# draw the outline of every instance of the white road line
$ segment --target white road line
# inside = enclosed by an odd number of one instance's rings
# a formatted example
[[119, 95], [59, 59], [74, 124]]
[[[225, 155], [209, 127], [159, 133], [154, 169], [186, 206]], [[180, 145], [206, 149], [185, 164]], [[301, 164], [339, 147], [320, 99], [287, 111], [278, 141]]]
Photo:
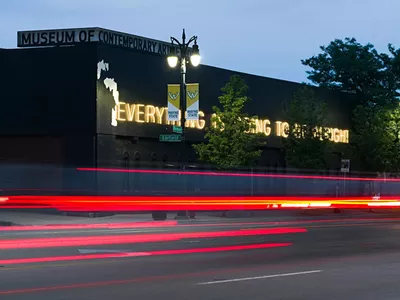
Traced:
[[321, 271], [323, 270], [310, 270], [312, 271], [307, 271], [291, 273], [276, 274], [270, 275], [261, 276], [253, 277], [241, 278], [222, 280], [218, 280], [214, 281], [197, 283], [197, 285], [206, 285], [217, 284], [234, 282], [245, 281], [263, 279], [291, 276], [304, 275], [323, 272]]

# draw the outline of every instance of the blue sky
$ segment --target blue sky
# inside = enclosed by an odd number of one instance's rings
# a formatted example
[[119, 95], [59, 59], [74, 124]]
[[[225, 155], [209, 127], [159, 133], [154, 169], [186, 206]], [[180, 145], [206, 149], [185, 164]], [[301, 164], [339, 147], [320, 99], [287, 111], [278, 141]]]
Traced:
[[0, 12], [0, 47], [7, 48], [16, 47], [16, 31], [21, 30], [81, 27], [101, 27], [167, 41], [171, 35], [179, 37], [184, 26], [188, 35], [198, 34], [200, 50], [205, 64], [271, 77], [300, 82], [306, 80], [305, 68], [300, 61], [319, 52], [319, 46], [329, 43], [333, 38], [355, 37], [362, 43], [371, 42], [381, 51], [385, 51], [387, 43], [392, 42], [396, 47], [400, 47], [399, 20], [400, 0], [248, 0], [244, 1], [228, 0], [107, 0], [4, 0]]

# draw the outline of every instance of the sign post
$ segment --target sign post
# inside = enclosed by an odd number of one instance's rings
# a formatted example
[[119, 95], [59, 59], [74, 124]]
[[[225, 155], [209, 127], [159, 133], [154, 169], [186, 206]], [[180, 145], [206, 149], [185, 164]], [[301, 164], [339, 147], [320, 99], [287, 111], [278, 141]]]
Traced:
[[343, 174], [343, 196], [346, 196], [346, 174], [349, 173], [350, 169], [350, 159], [342, 159], [341, 162], [341, 171]]

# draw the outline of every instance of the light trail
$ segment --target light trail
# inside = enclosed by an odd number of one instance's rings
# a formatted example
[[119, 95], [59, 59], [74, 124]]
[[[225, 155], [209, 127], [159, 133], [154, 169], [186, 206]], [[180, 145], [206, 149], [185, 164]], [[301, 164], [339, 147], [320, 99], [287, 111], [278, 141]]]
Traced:
[[177, 226], [179, 222], [175, 221], [156, 221], [152, 222], [137, 222], [111, 223], [81, 224], [61, 224], [41, 225], [19, 226], [11, 226], [5, 227], [0, 229], [0, 231], [28, 231], [51, 230], [74, 230], [97, 229], [118, 229], [141, 228], [149, 228], [168, 227]]
[[[273, 178], [302, 179], [332, 180], [338, 180], [342, 181], [345, 179], [341, 176], [331, 176], [309, 175], [299, 175], [277, 174], [260, 174], [256, 173], [251, 174], [247, 173], [216, 172], [212, 172], [206, 171], [203, 172], [199, 171], [179, 171], [157, 170], [130, 169], [108, 168], [77, 168], [78, 171], [95, 172], [122, 173], [135, 173], [152, 174], [175, 175], [187, 175], [191, 176], [195, 175], [199, 176], [216, 176], [239, 177], [250, 177]], [[400, 182], [400, 178], [379, 178], [357, 177], [346, 177], [345, 180], [350, 181], [371, 181], [394, 182]]]
[[[233, 246], [212, 247], [206, 248], [193, 248], [189, 249], [167, 250], [163, 250], [144, 252], [133, 252], [117, 253], [95, 254], [79, 255], [67, 256], [45, 257], [30, 258], [8, 259], [0, 260], [1, 265], [29, 264], [36, 263], [56, 262], [65, 261], [74, 261], [85, 260], [102, 259], [119, 258], [151, 256], [170, 255], [176, 255], [219, 252], [230, 251], [251, 250], [271, 248], [292, 246], [292, 243], [266, 243], [264, 244], [256, 244]], [[0, 294], [9, 294], [13, 292], [0, 291]]]
[[290, 221], [266, 221], [244, 222], [240, 222], [236, 221], [228, 223], [212, 223], [214, 222], [206, 223], [202, 223], [180, 224], [176, 221], [132, 222], [114, 223], [76, 224], [58, 224], [42, 225], [6, 226], [0, 227], [1, 231], [39, 231], [43, 230], [47, 231], [52, 230], [74, 230], [97, 229], [117, 229], [140, 228], [174, 227], [180, 228], [183, 227], [226, 227], [249, 226], [282, 226], [302, 224], [329, 223], [350, 222], [360, 222], [373, 221], [377, 223], [391, 221], [400, 221], [400, 218], [391, 217], [377, 218], [379, 217], [363, 218], [359, 218], [324, 219], [300, 220]]
[[300, 233], [304, 233], [308, 231], [303, 228], [270, 228], [266, 229], [234, 230], [225, 231], [170, 233], [160, 233], [129, 235], [90, 236], [68, 237], [34, 238], [20, 239], [0, 240], [0, 250], [11, 249], [22, 249], [45, 248], [81, 246], [106, 245], [136, 243], [142, 243], [176, 241], [183, 239], [195, 238], [199, 239], [210, 238], [235, 237], [266, 235], [274, 235]]
[[360, 208], [367, 209], [372, 207], [377, 208], [398, 208], [400, 205], [400, 198], [396, 196], [381, 197], [380, 199], [372, 201], [370, 197], [345, 197], [341, 198], [325, 197], [308, 197], [236, 196], [156, 196], [55, 196], [22, 195], [18, 196], [8, 196], [5, 202], [0, 204], [0, 208], [53, 208], [66, 211], [146, 211], [173, 211], [182, 210], [203, 211], [236, 210], [250, 210], [303, 209], [314, 208], [312, 209], [325, 208]]

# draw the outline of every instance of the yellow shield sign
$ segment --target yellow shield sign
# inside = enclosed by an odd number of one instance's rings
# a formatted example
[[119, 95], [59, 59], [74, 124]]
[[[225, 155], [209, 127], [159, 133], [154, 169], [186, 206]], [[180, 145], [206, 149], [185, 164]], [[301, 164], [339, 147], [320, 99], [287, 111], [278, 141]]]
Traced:
[[189, 120], [198, 120], [199, 108], [199, 84], [197, 83], [193, 83], [189, 84], [186, 84], [186, 100], [187, 114], [186, 119]]
[[179, 121], [180, 101], [180, 85], [178, 84], [168, 84], [167, 94], [168, 108], [168, 121]]

